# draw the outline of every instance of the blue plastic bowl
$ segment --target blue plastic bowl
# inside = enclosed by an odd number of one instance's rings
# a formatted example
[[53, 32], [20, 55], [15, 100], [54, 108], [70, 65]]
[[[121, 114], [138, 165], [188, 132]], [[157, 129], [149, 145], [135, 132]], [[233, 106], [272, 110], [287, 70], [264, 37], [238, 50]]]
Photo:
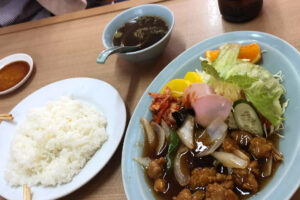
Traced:
[[102, 41], [105, 48], [109, 48], [113, 46], [112, 39], [113, 41], [113, 36], [116, 31], [120, 27], [128, 21], [134, 18], [147, 15], [153, 16], [157, 16], [163, 19], [168, 23], [169, 29], [166, 35], [160, 40], [154, 44], [146, 48], [137, 51], [126, 53], [121, 53], [117, 54], [122, 58], [134, 62], [138, 62], [143, 61], [150, 60], [156, 57], [161, 54], [164, 49], [167, 45], [169, 41], [174, 24], [174, 16], [171, 10], [170, 10], [164, 6], [153, 4], [147, 4], [128, 9], [118, 15], [111, 20], [107, 26], [106, 26], [102, 35]]

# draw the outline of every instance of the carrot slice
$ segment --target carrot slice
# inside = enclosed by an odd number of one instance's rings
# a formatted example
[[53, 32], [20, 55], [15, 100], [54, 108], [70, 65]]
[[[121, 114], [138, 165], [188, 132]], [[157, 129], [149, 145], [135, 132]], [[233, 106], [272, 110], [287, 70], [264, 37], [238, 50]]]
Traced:
[[[243, 45], [241, 46], [240, 51], [238, 57], [240, 59], [248, 59], [253, 63], [257, 63], [261, 58], [261, 53], [259, 45], [256, 43], [250, 43], [252, 44]], [[207, 58], [212, 62], [217, 59], [218, 56], [220, 52], [220, 50], [209, 50], [211, 51], [206, 51], [205, 54], [206, 58]]]

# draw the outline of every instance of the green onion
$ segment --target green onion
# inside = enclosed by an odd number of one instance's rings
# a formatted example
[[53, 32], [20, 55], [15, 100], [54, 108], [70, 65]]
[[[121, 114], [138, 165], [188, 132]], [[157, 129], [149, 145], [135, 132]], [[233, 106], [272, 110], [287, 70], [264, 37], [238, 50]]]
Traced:
[[167, 171], [168, 171], [172, 168], [175, 154], [177, 150], [179, 147], [180, 142], [179, 138], [177, 134], [174, 130], [171, 130], [170, 133], [170, 143], [168, 147], [168, 152], [166, 158], [167, 156]]

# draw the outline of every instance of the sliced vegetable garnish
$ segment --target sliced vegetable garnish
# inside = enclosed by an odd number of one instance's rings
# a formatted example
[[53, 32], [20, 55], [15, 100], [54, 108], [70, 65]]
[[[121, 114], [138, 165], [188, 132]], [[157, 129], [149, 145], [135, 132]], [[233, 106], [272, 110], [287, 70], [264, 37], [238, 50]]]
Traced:
[[227, 122], [226, 120], [229, 129], [237, 130], [238, 128], [238, 124], [237, 126], [236, 120], [235, 120], [232, 112], [230, 112], [229, 117], [228, 115]]
[[196, 120], [201, 126], [206, 127], [211, 123], [217, 118], [219, 118], [223, 121], [225, 121], [229, 115], [231, 111], [232, 105], [232, 101], [231, 101], [227, 98], [226, 97], [213, 94], [209, 95], [208, 95], [200, 97], [197, 101], [192, 104], [192, 106], [195, 112]]
[[228, 98], [233, 102], [238, 100], [242, 98], [241, 92], [241, 88], [240, 88], [236, 85], [225, 81], [220, 79], [217, 79], [213, 76], [203, 71], [204, 72], [199, 72], [203, 78], [203, 82], [206, 83], [213, 88], [215, 93], [219, 95], [224, 96]]
[[165, 145], [166, 137], [165, 130], [158, 124], [154, 122], [151, 122], [151, 126], [155, 132], [157, 136], [158, 142], [157, 140], [156, 153], [157, 155], [161, 154], [163, 150]]
[[155, 145], [156, 137], [155, 133], [151, 126], [149, 121], [146, 119], [142, 117], [140, 119], [142, 126], [144, 130], [144, 133], [146, 137], [147, 142], [152, 152], [155, 148]]
[[[259, 45], [256, 43], [250, 43], [252, 44], [242, 45], [241, 47], [238, 56], [239, 59], [247, 59], [251, 62], [253, 63], [257, 63], [261, 58], [261, 53]], [[209, 50], [211, 51], [206, 51], [205, 54], [206, 58], [207, 58], [212, 62], [218, 58], [220, 51], [221, 50]]]
[[190, 115], [186, 118], [186, 119], [184, 123], [180, 129], [178, 129], [178, 135], [181, 140], [181, 141], [186, 147], [190, 149], [194, 149], [194, 117]]
[[151, 161], [152, 160], [148, 157], [136, 157], [138, 158], [134, 158], [134, 159], [138, 164], [147, 169], [149, 165], [149, 164]]
[[182, 159], [182, 156], [188, 152], [189, 151], [188, 148], [183, 145], [181, 145], [176, 154], [174, 161], [174, 174], [177, 181], [181, 186], [185, 186], [189, 183], [190, 179], [190, 172], [188, 166], [187, 160]]
[[239, 100], [235, 102], [233, 106], [234, 110], [233, 112], [234, 118], [238, 126], [241, 130], [244, 130], [249, 132], [253, 134], [258, 136], [263, 137], [263, 128], [260, 117], [256, 111], [250, 103], [244, 100]]
[[[262, 67], [248, 62], [243, 62], [238, 59], [238, 57], [240, 46], [239, 44], [226, 44], [220, 47], [221, 51], [218, 57], [211, 65], [204, 61], [201, 62], [202, 66], [206, 66], [202, 69], [215, 77], [220, 78], [225, 81], [236, 85], [242, 89], [245, 93], [247, 100], [251, 102], [259, 112], [271, 122], [275, 126], [279, 125], [282, 120], [282, 108], [280, 104], [279, 99], [284, 92], [284, 88], [277, 79], [273, 77], [271, 73]], [[214, 70], [210, 69], [214, 67]]]
[[216, 149], [220, 147], [220, 146], [223, 142], [226, 136], [227, 132], [227, 125], [221, 119], [217, 118], [209, 125], [205, 131], [205, 134], [207, 134], [212, 142], [212, 145], [208, 146], [208, 148], [204, 149], [201, 151], [197, 152], [196, 156], [199, 157], [201, 157], [209, 155], [213, 153]]
[[202, 78], [199, 73], [195, 72], [187, 72], [184, 78], [184, 80], [187, 80], [191, 82], [192, 83], [203, 82]]
[[185, 89], [185, 88], [191, 84], [191, 82], [187, 80], [181, 79], [174, 79], [170, 81], [163, 87], [163, 88], [160, 93], [163, 94], [164, 92], [166, 87], [167, 87], [171, 90], [172, 96], [179, 97], [181, 97], [182, 96]]
[[168, 171], [172, 168], [175, 154], [177, 150], [179, 147], [180, 142], [179, 138], [177, 134], [174, 130], [171, 130], [170, 135], [170, 141], [168, 149], [168, 152], [166, 158], [167, 156], [167, 169]]
[[196, 83], [203, 82], [202, 78], [200, 74], [196, 72], [187, 72], [184, 78], [185, 79], [174, 79], [168, 82], [163, 88], [160, 92], [162, 94], [164, 93], [166, 88], [168, 87], [171, 91], [172, 96], [179, 97], [181, 97], [183, 94], [185, 89], [192, 83]]
[[263, 166], [262, 176], [265, 177], [267, 177], [271, 175], [272, 171], [273, 160], [272, 155], [271, 156], [265, 159], [265, 162]]
[[231, 153], [225, 152], [215, 152], [211, 154], [214, 157], [219, 161], [226, 167], [233, 168], [246, 168], [248, 166], [249, 162], [246, 160], [242, 159], [239, 157]]

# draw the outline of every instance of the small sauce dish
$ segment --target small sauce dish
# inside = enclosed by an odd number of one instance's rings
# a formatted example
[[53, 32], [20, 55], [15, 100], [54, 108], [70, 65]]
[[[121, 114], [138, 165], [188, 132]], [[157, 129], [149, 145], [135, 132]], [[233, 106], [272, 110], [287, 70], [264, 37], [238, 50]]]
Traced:
[[0, 60], [0, 95], [3, 95], [13, 91], [22, 85], [29, 78], [32, 73], [33, 69], [33, 61], [31, 57], [29, 55], [21, 53], [17, 53], [19, 54], [14, 54], [6, 57]]

